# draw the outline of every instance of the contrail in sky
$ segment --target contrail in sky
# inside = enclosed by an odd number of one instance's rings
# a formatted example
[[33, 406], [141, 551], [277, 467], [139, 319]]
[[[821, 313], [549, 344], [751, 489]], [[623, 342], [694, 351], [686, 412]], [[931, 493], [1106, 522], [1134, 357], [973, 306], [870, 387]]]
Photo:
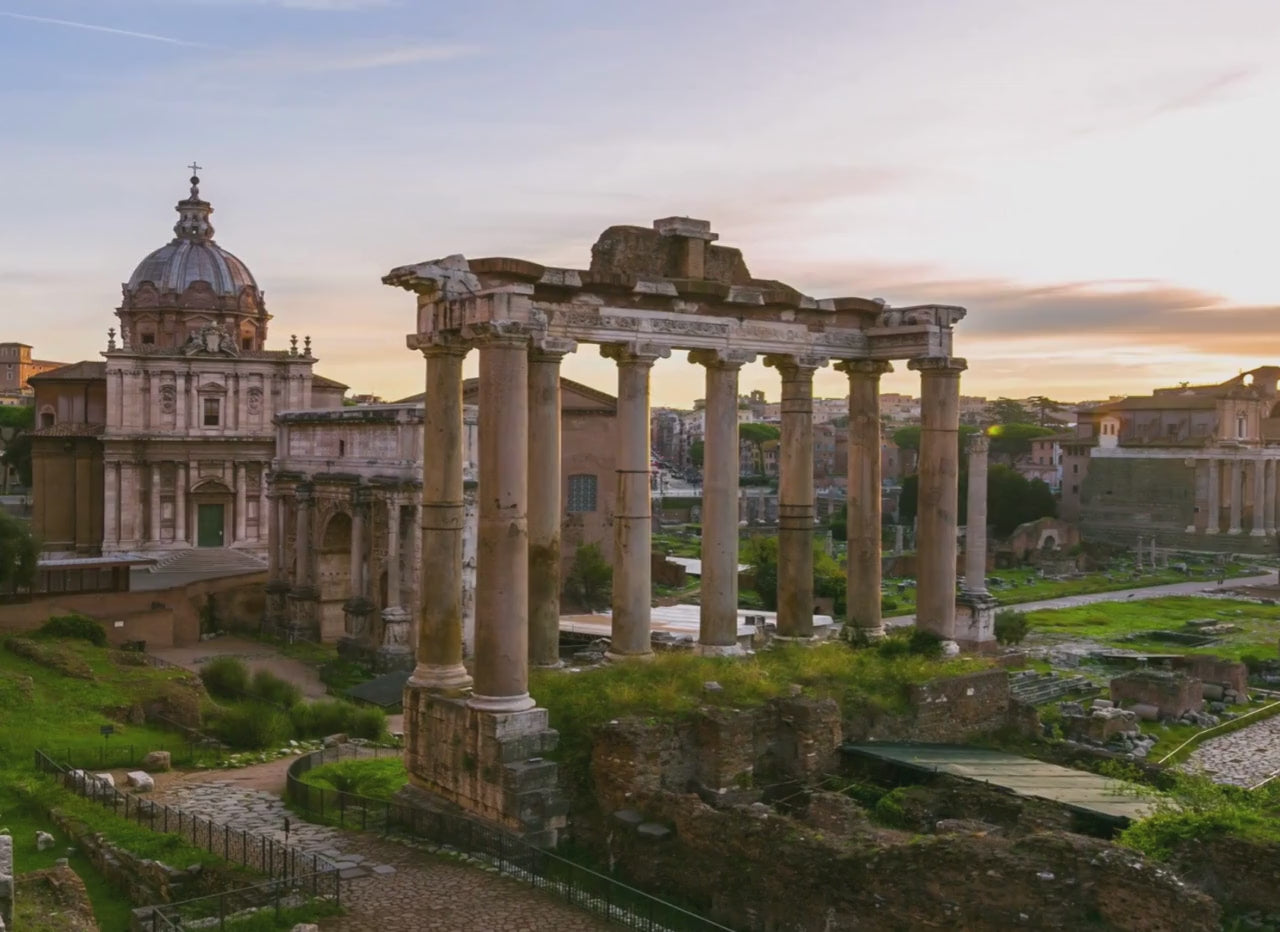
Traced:
[[153, 41], [182, 46], [197, 47], [207, 47], [200, 43], [194, 42], [153, 34], [120, 29], [104, 26], [32, 15], [4, 11], [0, 11], [0, 16], [20, 20], [46, 24], [56, 25]]

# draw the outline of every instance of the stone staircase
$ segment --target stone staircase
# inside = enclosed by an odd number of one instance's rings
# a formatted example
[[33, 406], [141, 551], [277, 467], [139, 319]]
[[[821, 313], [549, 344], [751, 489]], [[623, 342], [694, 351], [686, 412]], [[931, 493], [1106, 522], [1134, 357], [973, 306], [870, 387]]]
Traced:
[[220, 548], [197, 548], [173, 552], [162, 557], [149, 570], [152, 574], [197, 575], [213, 577], [235, 575], [263, 571], [267, 566], [266, 561], [251, 553], [237, 550]]
[[1033, 671], [1025, 671], [1011, 675], [1010, 690], [1013, 697], [1019, 701], [1032, 705], [1038, 705], [1069, 696], [1078, 697], [1095, 695], [1100, 689], [1085, 676], [1060, 676], [1053, 673], [1040, 673]]

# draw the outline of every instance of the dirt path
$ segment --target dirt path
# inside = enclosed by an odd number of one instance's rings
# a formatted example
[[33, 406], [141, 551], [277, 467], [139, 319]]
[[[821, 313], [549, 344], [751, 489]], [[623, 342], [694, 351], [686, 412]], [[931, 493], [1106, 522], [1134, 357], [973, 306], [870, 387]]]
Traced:
[[197, 672], [205, 661], [220, 656], [234, 656], [244, 660], [251, 671], [268, 670], [302, 689], [304, 697], [309, 699], [322, 698], [326, 695], [326, 686], [320, 681], [318, 670], [309, 664], [280, 654], [278, 650], [268, 645], [248, 639], [233, 637], [221, 637], [191, 646], [154, 649], [148, 652], [159, 658]]

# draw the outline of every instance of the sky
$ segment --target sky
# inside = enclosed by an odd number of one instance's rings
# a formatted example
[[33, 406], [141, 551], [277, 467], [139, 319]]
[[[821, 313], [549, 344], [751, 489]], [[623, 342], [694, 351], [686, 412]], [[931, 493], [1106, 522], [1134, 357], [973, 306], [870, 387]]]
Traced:
[[[379, 283], [389, 268], [455, 253], [516, 256], [556, 266], [586, 267], [591, 243], [606, 226], [680, 214], [710, 220], [722, 244], [740, 247], [753, 276], [782, 280], [815, 297], [850, 295], [967, 306], [954, 346], [969, 361], [965, 394], [1093, 399], [1181, 382], [1217, 382], [1280, 356], [1276, 218], [1280, 216], [1280, 2], [1262, 0], [1080, 0], [1057, 4], [1006, 0], [537, 0], [0, 0], [0, 339], [33, 343], [38, 358], [97, 359], [132, 267], [169, 239], [192, 159], [203, 165], [201, 195], [213, 203], [217, 241], [249, 264], [273, 314], [269, 344], [284, 349], [289, 333], [310, 334], [320, 373], [391, 400], [421, 390], [423, 360], [403, 345], [414, 319], [413, 296]], [[686, 406], [702, 394], [702, 371], [677, 355], [654, 369], [653, 403]], [[565, 362], [564, 374], [609, 391], [614, 367], [586, 347]], [[757, 363], [743, 369], [741, 385], [777, 397], [777, 374]], [[900, 364], [883, 388], [917, 394], [918, 379]], [[844, 377], [827, 369], [817, 376], [818, 395], [844, 395]]]

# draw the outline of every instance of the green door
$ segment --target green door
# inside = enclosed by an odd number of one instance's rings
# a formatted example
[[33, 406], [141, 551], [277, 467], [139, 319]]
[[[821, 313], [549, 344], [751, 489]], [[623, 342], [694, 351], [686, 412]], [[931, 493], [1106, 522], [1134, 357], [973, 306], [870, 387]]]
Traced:
[[197, 535], [197, 546], [202, 547], [222, 547], [224, 534], [224, 506], [220, 504], [198, 504]]

